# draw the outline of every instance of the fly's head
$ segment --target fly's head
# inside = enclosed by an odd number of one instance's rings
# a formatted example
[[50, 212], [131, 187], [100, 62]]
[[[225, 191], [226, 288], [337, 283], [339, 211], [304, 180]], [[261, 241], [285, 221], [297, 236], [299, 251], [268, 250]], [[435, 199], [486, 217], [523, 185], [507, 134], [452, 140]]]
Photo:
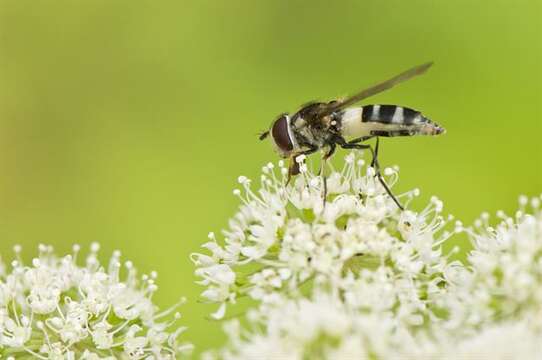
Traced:
[[294, 137], [290, 123], [290, 118], [288, 114], [281, 114], [272, 124], [270, 130], [261, 134], [259, 139], [261, 140], [265, 139], [270, 134], [275, 148], [281, 157], [286, 158], [291, 156], [295, 149], [296, 145]]

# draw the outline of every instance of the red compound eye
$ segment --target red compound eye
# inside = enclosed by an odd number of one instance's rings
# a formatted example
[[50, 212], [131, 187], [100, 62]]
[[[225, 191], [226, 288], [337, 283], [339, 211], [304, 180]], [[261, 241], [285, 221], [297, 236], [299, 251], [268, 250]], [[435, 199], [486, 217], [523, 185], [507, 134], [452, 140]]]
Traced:
[[283, 153], [287, 153], [293, 150], [293, 144], [289, 134], [289, 128], [287, 115], [281, 115], [274, 123], [271, 130], [271, 133], [274, 141], [279, 150]]

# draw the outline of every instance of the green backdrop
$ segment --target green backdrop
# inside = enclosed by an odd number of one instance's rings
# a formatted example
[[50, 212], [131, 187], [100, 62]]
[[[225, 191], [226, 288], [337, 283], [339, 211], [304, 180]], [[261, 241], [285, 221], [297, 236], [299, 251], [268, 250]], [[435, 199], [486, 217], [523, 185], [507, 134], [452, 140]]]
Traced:
[[59, 252], [68, 251], [74, 241], [83, 245], [100, 240], [107, 255], [117, 247], [143, 271], [158, 270], [160, 291], [155, 299], [164, 306], [185, 294], [191, 301], [181, 309], [190, 331], [185, 335], [201, 349], [223, 342], [220, 327], [203, 319], [212, 308], [195, 301], [201, 289], [194, 283], [193, 268], [187, 256], [206, 240], [207, 232], [222, 229], [239, 204], [231, 194], [239, 174], [257, 178], [261, 165], [276, 158], [269, 143], [260, 143], [255, 136], [281, 111], [294, 111], [301, 102], [345, 95], [424, 61], [435, 60], [435, 67], [426, 75], [376, 97], [371, 102], [401, 104], [419, 109], [447, 128], [445, 137], [384, 139], [380, 163], [401, 165], [400, 191], [419, 186], [424, 196], [413, 205], [421, 208], [432, 193], [440, 196], [447, 210], [469, 224], [481, 211], [514, 210], [518, 194], [536, 195], [542, 191], [541, 109], [542, 71], [542, 6], [540, 1], [403, 1], [110, 1], [0, 0], [0, 253], [9, 260], [13, 243], [21, 243], [30, 257], [39, 242], [54, 244]]

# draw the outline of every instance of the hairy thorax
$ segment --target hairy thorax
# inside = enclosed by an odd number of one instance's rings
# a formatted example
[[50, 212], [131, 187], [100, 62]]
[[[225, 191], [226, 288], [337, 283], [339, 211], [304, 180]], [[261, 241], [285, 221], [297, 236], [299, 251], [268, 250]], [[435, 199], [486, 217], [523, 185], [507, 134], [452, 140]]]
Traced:
[[294, 132], [298, 146], [303, 148], [312, 147], [322, 148], [330, 141], [332, 134], [331, 116], [327, 116], [317, 122], [307, 120], [301, 117], [296, 118], [293, 123]]

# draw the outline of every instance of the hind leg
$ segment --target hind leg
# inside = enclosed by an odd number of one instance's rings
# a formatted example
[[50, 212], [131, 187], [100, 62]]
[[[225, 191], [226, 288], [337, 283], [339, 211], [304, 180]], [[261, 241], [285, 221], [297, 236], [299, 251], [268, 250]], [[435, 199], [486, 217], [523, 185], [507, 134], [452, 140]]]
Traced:
[[[346, 142], [343, 138], [339, 139], [343, 141], [337, 143], [343, 148], [346, 149], [368, 149], [371, 151], [372, 155], [371, 167], [373, 167], [375, 171], [375, 175], [388, 194], [399, 208], [399, 209], [404, 210], [403, 206], [402, 206], [398, 200], [393, 194], [388, 186], [385, 182], [380, 170], [380, 166], [378, 161], [379, 139], [377, 136], [377, 138], [375, 147], [374, 151], [370, 145], [366, 144], [362, 144], [350, 142]], [[352, 141], [359, 141], [356, 139]]]

